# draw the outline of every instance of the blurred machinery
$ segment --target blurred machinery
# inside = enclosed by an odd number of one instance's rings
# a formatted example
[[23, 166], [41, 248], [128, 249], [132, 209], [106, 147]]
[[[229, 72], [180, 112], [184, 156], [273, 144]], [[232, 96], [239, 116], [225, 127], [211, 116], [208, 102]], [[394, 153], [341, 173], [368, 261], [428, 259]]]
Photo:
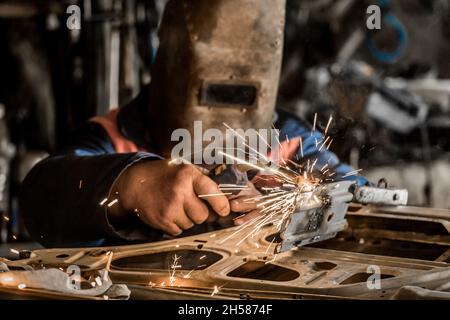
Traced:
[[[284, 66], [278, 104], [311, 121], [317, 112], [320, 120], [319, 127], [325, 127], [329, 115], [333, 114], [336, 121], [333, 130], [335, 140], [334, 151], [344, 160], [356, 167], [363, 168], [366, 176], [374, 182], [386, 176], [391, 184], [410, 189], [410, 204], [450, 208], [450, 200], [445, 195], [450, 186], [448, 179], [450, 172], [449, 154], [450, 148], [450, 65], [447, 58], [450, 53], [449, 27], [450, 5], [447, 1], [419, 1], [413, 0], [371, 1], [332, 0], [328, 1], [290, 1], [287, 19]], [[378, 4], [381, 8], [382, 26], [380, 30], [368, 30], [366, 26], [366, 10], [369, 4]]]

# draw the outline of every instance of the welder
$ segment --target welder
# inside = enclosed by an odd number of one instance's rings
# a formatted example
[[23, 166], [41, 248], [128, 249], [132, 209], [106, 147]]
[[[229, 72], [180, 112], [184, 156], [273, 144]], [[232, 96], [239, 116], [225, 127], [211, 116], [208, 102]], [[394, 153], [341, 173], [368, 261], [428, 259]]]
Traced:
[[[171, 0], [167, 5], [159, 31], [160, 44], [152, 72], [152, 82], [130, 103], [105, 115], [92, 118], [75, 138], [71, 145], [44, 160], [34, 167], [24, 182], [20, 200], [20, 209], [25, 218], [27, 229], [34, 238], [46, 246], [95, 246], [138, 241], [156, 241], [167, 237], [207, 231], [214, 217], [227, 216], [232, 212], [255, 212], [256, 208], [243, 201], [230, 200], [224, 195], [199, 199], [198, 194], [220, 194], [219, 186], [193, 164], [170, 165], [171, 133], [178, 128], [193, 130], [193, 121], [202, 121], [203, 127], [224, 130], [223, 121], [233, 128], [248, 129], [270, 128], [272, 124], [280, 130], [283, 158], [303, 160], [317, 158], [317, 168], [326, 165], [336, 171], [335, 179], [352, 179], [363, 185], [367, 181], [361, 176], [345, 176], [353, 168], [339, 162], [336, 156], [325, 148], [318, 150], [317, 141], [323, 141], [323, 135], [302, 120], [287, 112], [275, 108], [283, 44], [285, 0]], [[251, 214], [234, 221], [238, 225], [250, 218]], [[296, 137], [302, 137], [302, 150]]]

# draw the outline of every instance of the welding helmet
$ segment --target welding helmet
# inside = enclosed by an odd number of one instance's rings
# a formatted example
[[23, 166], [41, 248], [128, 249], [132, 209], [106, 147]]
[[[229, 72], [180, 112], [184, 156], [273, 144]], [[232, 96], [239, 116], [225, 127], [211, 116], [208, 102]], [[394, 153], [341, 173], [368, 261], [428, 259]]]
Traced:
[[281, 66], [285, 18], [285, 0], [170, 0], [167, 4], [159, 30], [160, 44], [152, 71], [152, 80], [150, 88], [149, 114], [152, 133], [159, 148], [171, 141], [171, 134], [175, 129], [184, 128], [192, 132], [194, 121], [202, 121], [203, 129], [214, 128], [225, 131], [224, 121], [232, 128], [243, 129], [265, 129], [270, 128], [274, 113]]

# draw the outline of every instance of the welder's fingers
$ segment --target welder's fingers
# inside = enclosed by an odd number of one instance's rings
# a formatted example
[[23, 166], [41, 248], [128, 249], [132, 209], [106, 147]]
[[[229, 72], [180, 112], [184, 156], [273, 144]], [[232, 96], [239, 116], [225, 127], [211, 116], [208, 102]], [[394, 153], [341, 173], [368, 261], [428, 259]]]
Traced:
[[230, 207], [233, 212], [248, 212], [257, 209], [257, 202], [253, 199], [261, 194], [254, 186], [251, 182], [246, 183], [248, 188], [243, 190], [234, 198], [230, 202]]
[[239, 217], [238, 218], [234, 220], [234, 224], [237, 225], [241, 225], [246, 222], [247, 222], [256, 218], [260, 215], [260, 210], [254, 210], [249, 212], [243, 216]]
[[187, 215], [195, 224], [201, 224], [207, 220], [209, 215], [209, 211], [206, 205], [194, 195], [191, 195], [193, 196], [185, 200], [184, 208]]
[[195, 225], [193, 221], [183, 212], [183, 213], [178, 214], [174, 221], [174, 222], [179, 228], [183, 230], [187, 230], [191, 228]]
[[177, 236], [181, 234], [183, 230], [174, 223], [172, 222], [163, 222], [165, 223], [160, 223], [160, 226], [157, 228], [168, 234], [173, 236]]
[[239, 192], [237, 196], [240, 197], [250, 197], [260, 195], [260, 193], [253, 184], [254, 183], [248, 182], [247, 182], [246, 186], [248, 187]]
[[221, 216], [226, 216], [230, 213], [230, 208], [228, 200], [225, 195], [222, 195], [222, 193], [215, 182], [203, 174], [199, 173], [193, 180], [193, 185], [195, 193], [210, 204], [214, 211]]
[[231, 201], [230, 202], [231, 211], [236, 212], [243, 212], [243, 213], [258, 209], [257, 208], [257, 204], [259, 204], [250, 197], [241, 197]]

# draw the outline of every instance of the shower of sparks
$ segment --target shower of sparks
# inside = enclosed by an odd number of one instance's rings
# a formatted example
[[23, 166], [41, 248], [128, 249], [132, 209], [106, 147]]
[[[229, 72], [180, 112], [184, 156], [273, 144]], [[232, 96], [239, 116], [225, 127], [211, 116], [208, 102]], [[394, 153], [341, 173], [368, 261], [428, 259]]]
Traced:
[[[244, 223], [238, 227], [227, 237], [221, 240], [222, 243], [230, 239], [239, 235], [240, 240], [235, 244], [239, 246], [248, 239], [251, 239], [258, 235], [264, 226], [271, 224], [275, 225], [277, 232], [280, 232], [286, 221], [290, 216], [299, 206], [308, 205], [320, 204], [322, 200], [315, 194], [319, 188], [321, 181], [313, 176], [313, 170], [318, 160], [315, 159], [312, 166], [308, 165], [306, 170], [302, 170], [301, 166], [296, 164], [292, 167], [287, 164], [279, 167], [272, 165], [269, 167], [264, 167], [258, 166], [260, 171], [269, 172], [272, 180], [276, 182], [278, 186], [262, 189], [263, 193], [245, 200], [247, 203], [254, 203], [261, 213], [258, 216]], [[233, 157], [226, 154], [225, 156]]]
[[[320, 206], [325, 202], [322, 192], [324, 183], [333, 182], [336, 174], [330, 163], [331, 159], [326, 163], [320, 162], [318, 158], [311, 157], [305, 159], [303, 138], [299, 138], [299, 150], [296, 156], [297, 162], [286, 159], [281, 159], [279, 164], [269, 161], [267, 157], [250, 146], [242, 136], [228, 125], [224, 123], [225, 127], [233, 132], [235, 136], [241, 139], [247, 149], [243, 152], [248, 155], [248, 150], [255, 152], [256, 164], [235, 156], [233, 152], [229, 153], [221, 150], [216, 152], [236, 164], [246, 165], [245, 167], [257, 170], [260, 174], [259, 178], [270, 182], [271, 187], [264, 187], [259, 190], [261, 194], [245, 199], [245, 203], [254, 203], [260, 214], [236, 227], [231, 231], [229, 235], [220, 241], [221, 244], [233, 238], [240, 239], [236, 244], [238, 248], [246, 240], [256, 238], [266, 225], [274, 225], [277, 232], [281, 232], [291, 215], [299, 209]], [[220, 193], [215, 193], [199, 195], [200, 198], [220, 196], [227, 196], [251, 189], [248, 185], [226, 184], [218, 184]], [[334, 118], [330, 115], [325, 129], [323, 138], [314, 138], [317, 153], [331, 147], [333, 140], [328, 134]], [[181, 267], [178, 263], [179, 257], [175, 255], [173, 263], [169, 271], [171, 286], [175, 281], [175, 270]], [[314, 119], [311, 135], [317, 130], [318, 122], [318, 116], [316, 112]], [[362, 170], [356, 170], [346, 173], [343, 178], [358, 174]], [[185, 159], [175, 159], [170, 163], [185, 163]], [[273, 240], [266, 250], [266, 254], [273, 244]], [[283, 146], [279, 143], [282, 152]], [[190, 277], [190, 273], [184, 276]], [[266, 160], [262, 162], [257, 159]], [[236, 220], [243, 217], [239, 216]], [[235, 252], [240, 251], [236, 248]]]
[[181, 257], [175, 254], [173, 258], [173, 261], [170, 267], [169, 272], [169, 282], [170, 286], [174, 286], [176, 280], [175, 276], [176, 270], [182, 267], [179, 263], [178, 263]]
[[[331, 167], [329, 163], [320, 163], [317, 158], [304, 159], [303, 141], [300, 137], [299, 152], [306, 165], [294, 162], [290, 160], [284, 161], [278, 166], [273, 163], [267, 165], [250, 163], [225, 152], [218, 152], [226, 158], [234, 160], [238, 164], [244, 164], [262, 173], [276, 183], [277, 187], [266, 187], [261, 189], [262, 194], [243, 200], [246, 202], [255, 204], [260, 211], [259, 215], [235, 228], [231, 233], [219, 243], [223, 243], [235, 237], [241, 238], [235, 246], [239, 246], [245, 241], [256, 237], [264, 226], [271, 224], [275, 226], [277, 233], [281, 231], [291, 214], [303, 207], [322, 205], [325, 199], [321, 195], [323, 183], [335, 181], [331, 178], [337, 174]], [[315, 145], [318, 153], [325, 149], [329, 149], [334, 140], [327, 135], [334, 118], [330, 115], [325, 129], [323, 138], [315, 141]], [[219, 185], [219, 189], [226, 194], [232, 191], [246, 190], [245, 186], [231, 185]], [[312, 133], [316, 131], [318, 123], [318, 115], [314, 114]], [[356, 174], [362, 170], [355, 170], [343, 176], [344, 178]], [[266, 157], [257, 152], [261, 159]], [[226, 124], [227, 128], [232, 129]]]

